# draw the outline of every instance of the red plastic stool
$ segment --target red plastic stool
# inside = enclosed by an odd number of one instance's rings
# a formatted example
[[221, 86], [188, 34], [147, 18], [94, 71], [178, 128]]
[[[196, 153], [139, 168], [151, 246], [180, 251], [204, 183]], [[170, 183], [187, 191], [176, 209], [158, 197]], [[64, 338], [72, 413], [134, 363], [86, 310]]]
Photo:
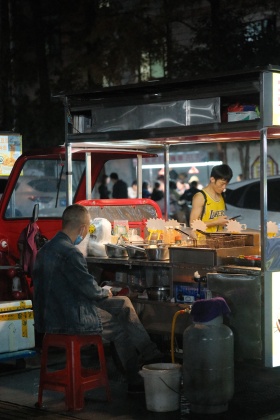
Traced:
[[[111, 401], [111, 394], [108, 380], [106, 364], [102, 339], [101, 335], [75, 335], [53, 334], [45, 334], [43, 340], [41, 362], [40, 378], [37, 407], [41, 407], [42, 403], [43, 390], [46, 389], [65, 393], [65, 401], [68, 410], [81, 410], [84, 406], [84, 392], [91, 389], [102, 387], [106, 388], [107, 401]], [[50, 347], [55, 347], [64, 348], [66, 352], [66, 363], [65, 368], [59, 370], [51, 371], [47, 368], [48, 351]], [[93, 345], [97, 346], [99, 358], [99, 369], [88, 368], [84, 368], [81, 363], [81, 348], [89, 345]]]

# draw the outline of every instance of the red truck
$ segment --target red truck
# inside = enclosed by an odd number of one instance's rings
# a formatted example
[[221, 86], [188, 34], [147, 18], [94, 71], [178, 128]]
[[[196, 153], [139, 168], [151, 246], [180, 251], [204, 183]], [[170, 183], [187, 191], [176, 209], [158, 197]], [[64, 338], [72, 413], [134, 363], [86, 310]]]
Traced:
[[90, 164], [91, 177], [90, 182], [92, 191], [96, 189], [107, 162], [111, 160], [130, 159], [136, 159], [140, 156], [153, 156], [144, 152], [123, 149], [109, 150], [104, 147], [91, 149], [85, 148], [74, 149], [71, 154], [71, 183], [67, 178], [69, 170], [69, 162], [64, 163], [68, 155], [64, 146], [46, 149], [36, 150], [24, 153], [16, 160], [0, 200], [0, 301], [30, 299], [32, 298], [32, 280], [28, 271], [25, 267], [19, 247], [19, 238], [24, 229], [36, 222], [37, 216], [32, 221], [34, 206], [38, 204], [39, 211], [39, 218], [36, 224], [44, 236], [50, 240], [61, 227], [61, 220], [62, 212], [68, 204], [81, 202], [89, 208], [92, 217], [105, 217], [113, 223], [113, 219], [124, 219], [129, 220], [129, 226], [139, 228], [139, 234], [144, 236], [145, 222], [148, 218], [161, 217], [160, 209], [154, 201], [145, 199], [105, 200], [91, 199], [88, 195], [88, 180], [86, 176], [86, 167]]

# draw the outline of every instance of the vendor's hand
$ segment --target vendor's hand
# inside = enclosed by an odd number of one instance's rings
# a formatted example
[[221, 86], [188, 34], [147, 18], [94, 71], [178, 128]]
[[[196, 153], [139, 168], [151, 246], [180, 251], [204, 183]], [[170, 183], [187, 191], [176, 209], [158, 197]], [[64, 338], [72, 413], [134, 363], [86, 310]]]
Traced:
[[226, 216], [221, 216], [217, 218], [207, 222], [206, 225], [207, 227], [216, 226], [226, 226], [229, 221], [228, 217]]
[[228, 217], [226, 216], [221, 216], [215, 220], [216, 225], [225, 226], [226, 226], [229, 221]]
[[112, 297], [113, 295], [112, 290], [111, 292], [111, 288], [108, 292], [109, 292], [108, 295], [108, 297]]

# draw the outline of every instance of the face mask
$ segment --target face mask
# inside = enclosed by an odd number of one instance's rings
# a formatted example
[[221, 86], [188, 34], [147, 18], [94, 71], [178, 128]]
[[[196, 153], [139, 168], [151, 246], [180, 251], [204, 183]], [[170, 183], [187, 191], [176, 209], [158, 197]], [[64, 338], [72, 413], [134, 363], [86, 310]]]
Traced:
[[78, 235], [75, 240], [74, 243], [74, 245], [77, 245], [81, 243], [84, 238], [82, 237], [84, 236]]
[[74, 245], [77, 245], [81, 243], [84, 238], [82, 235], [82, 234], [84, 230], [84, 227], [80, 232], [78, 236], [76, 238], [74, 242]]

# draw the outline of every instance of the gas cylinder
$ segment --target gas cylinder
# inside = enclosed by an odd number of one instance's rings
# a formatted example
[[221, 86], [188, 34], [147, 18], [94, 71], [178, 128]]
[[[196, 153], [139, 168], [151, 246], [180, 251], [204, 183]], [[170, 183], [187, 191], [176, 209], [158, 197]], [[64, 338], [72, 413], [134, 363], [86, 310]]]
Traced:
[[230, 328], [223, 324], [223, 315], [231, 311], [223, 298], [212, 298], [214, 299], [196, 301], [193, 305], [191, 312], [193, 319], [193, 324], [186, 328], [183, 334], [183, 374], [184, 394], [186, 399], [190, 404], [190, 410], [195, 413], [208, 414], [215, 414], [227, 411], [228, 407], [228, 403], [233, 396], [234, 390], [234, 345], [233, 334]]

